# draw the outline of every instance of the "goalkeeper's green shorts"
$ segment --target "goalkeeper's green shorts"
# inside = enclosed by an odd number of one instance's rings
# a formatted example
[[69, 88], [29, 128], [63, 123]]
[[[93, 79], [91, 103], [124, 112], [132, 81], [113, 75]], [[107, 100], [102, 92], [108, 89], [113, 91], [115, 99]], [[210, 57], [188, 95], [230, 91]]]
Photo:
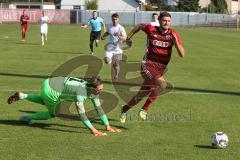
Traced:
[[47, 79], [42, 82], [41, 91], [40, 95], [47, 108], [49, 113], [54, 116], [55, 115], [55, 111], [58, 106], [60, 102], [59, 96], [60, 98], [60, 93], [52, 89], [49, 84], [49, 79]]

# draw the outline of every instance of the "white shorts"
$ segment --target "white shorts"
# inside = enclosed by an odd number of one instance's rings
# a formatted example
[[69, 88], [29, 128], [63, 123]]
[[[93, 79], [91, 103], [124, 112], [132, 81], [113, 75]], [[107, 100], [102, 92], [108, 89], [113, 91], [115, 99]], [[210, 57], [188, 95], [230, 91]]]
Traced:
[[46, 34], [48, 33], [48, 26], [46, 25], [42, 26], [40, 28], [41, 33]]
[[107, 51], [105, 51], [104, 58], [109, 58], [110, 59], [110, 63], [109, 61], [110, 65], [113, 61], [114, 64], [116, 60], [117, 61], [118, 59], [118, 61], [122, 60], [122, 52]]

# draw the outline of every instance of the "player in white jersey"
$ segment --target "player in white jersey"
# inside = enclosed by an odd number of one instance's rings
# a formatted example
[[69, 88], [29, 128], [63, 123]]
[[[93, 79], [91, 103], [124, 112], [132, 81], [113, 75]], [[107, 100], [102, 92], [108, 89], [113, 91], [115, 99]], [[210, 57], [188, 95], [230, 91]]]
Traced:
[[[153, 13], [152, 16], [152, 22], [151, 20], [150, 25], [154, 26], [155, 27], [159, 27], [160, 26], [158, 18], [159, 17], [157, 13]], [[149, 41], [148, 43], [148, 38], [147, 41], [146, 48], [144, 52], [145, 53], [147, 53], [147, 48]]]
[[117, 81], [118, 79], [119, 74], [120, 70], [120, 62], [122, 59], [123, 49], [122, 45], [122, 41], [125, 41], [127, 36], [124, 27], [119, 24], [119, 15], [116, 13], [115, 12], [112, 16], [112, 23], [113, 25], [109, 28], [107, 32], [106, 31], [102, 37], [102, 39], [105, 39], [109, 34], [109, 41], [105, 48], [104, 60], [106, 64], [112, 64], [114, 71], [114, 76], [112, 77], [114, 81]]
[[40, 21], [41, 27], [40, 25], [41, 38], [42, 46], [44, 46], [45, 42], [46, 41], [47, 41], [48, 28], [49, 18], [49, 17], [45, 15], [44, 11], [42, 11], [42, 15], [40, 19]]
[[157, 13], [153, 13], [152, 16], [152, 21], [149, 23], [153, 26], [155, 26], [159, 27], [160, 26], [158, 18], [158, 14]]

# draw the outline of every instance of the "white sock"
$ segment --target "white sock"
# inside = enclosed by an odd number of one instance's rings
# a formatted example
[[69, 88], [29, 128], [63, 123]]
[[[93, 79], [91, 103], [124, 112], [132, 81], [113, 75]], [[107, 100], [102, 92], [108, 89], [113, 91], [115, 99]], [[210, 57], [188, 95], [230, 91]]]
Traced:
[[26, 94], [19, 92], [19, 99], [23, 99], [27, 98], [27, 94]]
[[44, 36], [41, 36], [42, 44], [44, 44]]

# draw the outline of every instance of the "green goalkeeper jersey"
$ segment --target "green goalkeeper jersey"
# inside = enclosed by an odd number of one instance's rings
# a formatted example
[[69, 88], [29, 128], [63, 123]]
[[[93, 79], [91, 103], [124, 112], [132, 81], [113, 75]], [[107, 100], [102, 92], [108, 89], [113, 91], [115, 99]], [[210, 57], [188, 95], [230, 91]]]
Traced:
[[[87, 81], [86, 81], [82, 79], [71, 77], [55, 77], [47, 79], [43, 82], [41, 95], [46, 98], [43, 98], [48, 101], [47, 104], [55, 104], [52, 106], [57, 107], [54, 105], [62, 100], [69, 100], [76, 103], [76, 105], [81, 106], [83, 106], [84, 102], [88, 99], [91, 99], [95, 109], [97, 112], [104, 125], [109, 125], [108, 119], [107, 118], [101, 106], [100, 101], [98, 95], [90, 94], [87, 93]], [[88, 119], [85, 113], [85, 109], [84, 108], [80, 110], [78, 110], [78, 112], [82, 121], [86, 127], [91, 128], [93, 127], [91, 123]]]
[[98, 95], [92, 95], [94, 94], [88, 95], [87, 90], [87, 81], [85, 81], [85, 80], [73, 77], [52, 77], [54, 78], [49, 78], [49, 86], [51, 90], [49, 94], [56, 100], [69, 100], [77, 103], [82, 104], [88, 99], [90, 99], [93, 101], [94, 105], [99, 106], [99, 100]]

